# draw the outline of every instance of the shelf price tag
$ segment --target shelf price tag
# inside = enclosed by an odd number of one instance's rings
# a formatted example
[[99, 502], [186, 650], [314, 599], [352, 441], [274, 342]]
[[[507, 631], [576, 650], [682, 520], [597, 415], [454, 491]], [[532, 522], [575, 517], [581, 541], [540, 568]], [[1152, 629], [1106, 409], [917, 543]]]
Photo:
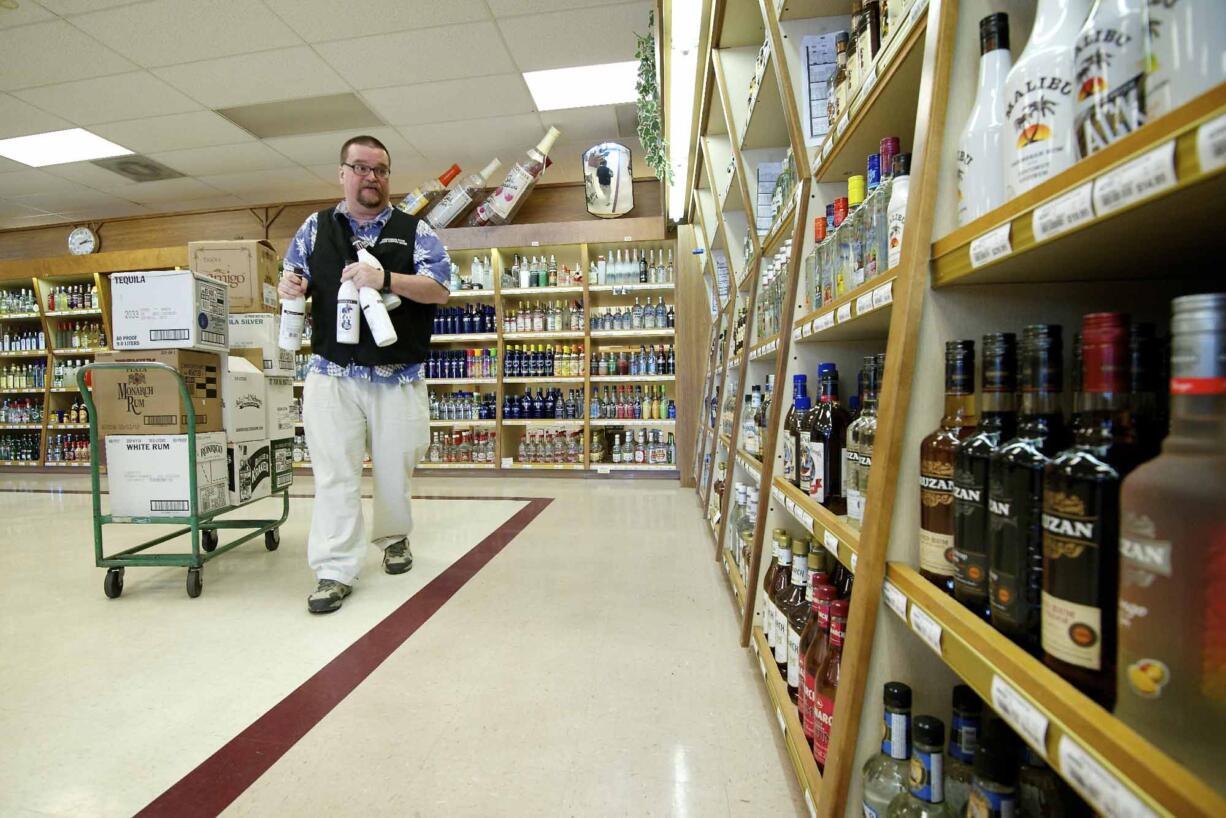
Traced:
[[776, 715], [779, 726], [782, 734], [786, 735], [787, 731], [786, 726], [786, 721], [783, 714], [781, 709], [777, 707], [776, 710]]
[[1204, 123], [1198, 128], [1196, 142], [1198, 161], [1202, 173], [1208, 173], [1226, 165], [1226, 113], [1216, 118]]
[[1095, 218], [1093, 203], [1093, 182], [1086, 182], [1078, 187], [1035, 209], [1032, 215], [1032, 228], [1036, 242], [1045, 241]]
[[1012, 252], [1010, 237], [1011, 224], [1007, 223], [984, 234], [973, 240], [970, 246], [970, 257], [972, 268], [976, 269]]
[[905, 622], [907, 619], [907, 599], [904, 593], [889, 580], [885, 580], [883, 584], [883, 592], [887, 606], [901, 618]]
[[889, 282], [876, 288], [872, 291], [873, 305], [876, 308], [892, 303], [892, 290], [893, 282]]
[[1177, 180], [1174, 162], [1175, 142], [1171, 140], [1101, 176], [1094, 181], [1093, 195], [1095, 212], [1102, 216], [1156, 194], [1174, 185]]
[[857, 297], [855, 304], [855, 311], [857, 315], [863, 314], [874, 309], [873, 293], [869, 292]]
[[1085, 750], [1067, 735], [1062, 735], [1058, 744], [1059, 765], [1064, 776], [1097, 811], [1112, 818], [1156, 818], [1157, 814], [1147, 806], [1132, 792], [1088, 754]]
[[836, 138], [841, 137], [849, 124], [849, 112], [845, 112], [839, 120], [836, 129]]
[[916, 0], [909, 15], [907, 23], [907, 27], [914, 25], [921, 15], [928, 7], [928, 0]]
[[812, 531], [813, 519], [808, 513], [797, 507], [797, 514], [800, 521], [808, 530]]
[[860, 93], [860, 98], [865, 99], [871, 91], [877, 80], [877, 63], [874, 63], [868, 74], [863, 81]]
[[838, 553], [839, 541], [837, 537], [833, 535], [830, 531], [827, 530], [823, 532], [823, 542], [826, 549], [838, 560]]
[[857, 569], [858, 559], [858, 555], [853, 551], [850, 558], [851, 566], [851, 570], [854, 575]]
[[837, 312], [837, 322], [842, 323], [851, 320], [852, 316], [852, 303], [846, 303], [839, 308]]
[[503, 457], [501, 464], [502, 468], [510, 468], [513, 463], [513, 457]]
[[928, 613], [918, 606], [912, 606], [910, 613], [910, 623], [913, 630], [935, 651], [940, 655], [941, 649], [942, 628]]
[[828, 138], [825, 143], [823, 147], [821, 156], [823, 161], [828, 157], [832, 150], [833, 144], [833, 140]]
[[991, 696], [993, 707], [1031, 746], [1042, 758], [1046, 759], [1046, 734], [1049, 720], [1010, 684], [999, 676], [994, 674], [991, 686]]

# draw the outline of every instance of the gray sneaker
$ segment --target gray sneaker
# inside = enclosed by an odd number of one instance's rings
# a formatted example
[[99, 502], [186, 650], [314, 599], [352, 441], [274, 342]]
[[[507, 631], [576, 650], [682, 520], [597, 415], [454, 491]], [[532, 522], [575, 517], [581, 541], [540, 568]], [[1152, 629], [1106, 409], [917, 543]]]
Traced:
[[386, 573], [394, 575], [405, 573], [411, 569], [413, 564], [413, 558], [407, 537], [388, 545], [384, 550], [383, 566]]
[[329, 613], [340, 609], [343, 599], [351, 593], [351, 587], [338, 581], [329, 579], [323, 579], [318, 582], [317, 587], [313, 593], [308, 596], [308, 611], [314, 614]]

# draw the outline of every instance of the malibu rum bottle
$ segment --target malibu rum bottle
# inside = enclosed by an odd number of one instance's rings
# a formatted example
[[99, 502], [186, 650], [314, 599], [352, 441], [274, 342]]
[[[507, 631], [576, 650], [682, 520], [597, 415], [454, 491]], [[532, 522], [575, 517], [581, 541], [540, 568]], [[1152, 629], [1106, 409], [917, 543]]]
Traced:
[[1085, 157], [1102, 149], [1141, 127], [1147, 120], [1145, 86], [1149, 55], [1149, 0], [1096, 0], [1076, 39], [1074, 50], [1074, 64], [1077, 87], [1077, 104], [1075, 126], [1080, 156]]
[[1082, 422], [1075, 434], [1073, 446], [1059, 454], [1045, 467], [1042, 518], [1044, 552], [1041, 633], [1045, 664], [1110, 711], [1114, 704], [1119, 561], [1119, 491], [1121, 481], [1136, 464], [1136, 448], [1127, 411], [1129, 380], [1128, 317], [1117, 312], [1085, 315], [1082, 326], [1083, 392]]
[[974, 340], [955, 340], [946, 343], [945, 366], [945, 409], [939, 428], [925, 438], [921, 445], [921, 490], [920, 573], [947, 593], [953, 594], [955, 568], [953, 557], [954, 521], [953, 498], [956, 450], [960, 442], [974, 432], [976, 423], [974, 403]]

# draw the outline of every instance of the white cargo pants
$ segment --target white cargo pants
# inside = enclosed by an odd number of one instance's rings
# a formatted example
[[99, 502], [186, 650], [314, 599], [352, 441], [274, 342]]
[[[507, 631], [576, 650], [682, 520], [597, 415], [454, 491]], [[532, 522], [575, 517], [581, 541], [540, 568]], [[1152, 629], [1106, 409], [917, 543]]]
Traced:
[[367, 547], [362, 511], [361, 486], [364, 456], [368, 445], [373, 465], [373, 516], [370, 542], [381, 548], [411, 533], [410, 475], [429, 445], [428, 394], [424, 380], [399, 385], [381, 384], [362, 379], [331, 376], [309, 372], [304, 388], [303, 415], [315, 486], [315, 502], [308, 542], [308, 562], [318, 579], [332, 579], [350, 585], [358, 578]]

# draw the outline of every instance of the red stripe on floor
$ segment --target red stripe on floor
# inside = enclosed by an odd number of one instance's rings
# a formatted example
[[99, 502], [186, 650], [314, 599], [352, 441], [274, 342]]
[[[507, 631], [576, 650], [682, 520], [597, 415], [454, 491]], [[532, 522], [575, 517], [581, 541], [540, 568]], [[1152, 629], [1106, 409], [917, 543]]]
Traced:
[[527, 505], [284, 699], [138, 813], [138, 816], [174, 816], [180, 818], [217, 815], [236, 799], [378, 667], [553, 501], [548, 498], [531, 499]]

